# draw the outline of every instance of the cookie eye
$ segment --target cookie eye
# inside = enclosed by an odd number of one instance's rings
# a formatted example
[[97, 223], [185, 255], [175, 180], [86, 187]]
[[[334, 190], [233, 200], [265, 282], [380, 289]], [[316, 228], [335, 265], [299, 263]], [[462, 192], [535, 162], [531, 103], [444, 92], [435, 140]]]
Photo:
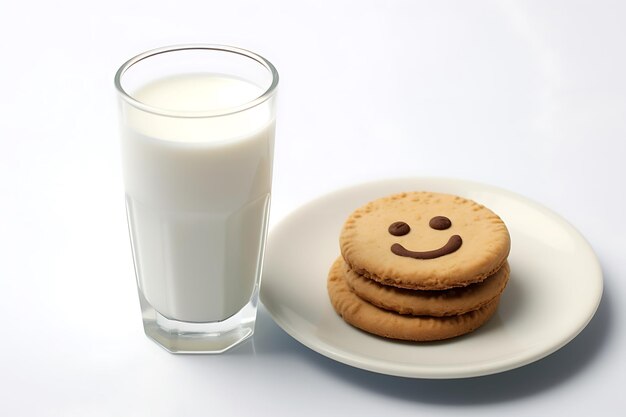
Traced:
[[429, 225], [432, 228], [438, 230], [443, 230], [447, 229], [451, 227], [451, 223], [450, 219], [444, 216], [435, 216], [430, 220]]
[[398, 236], [402, 236], [408, 234], [411, 230], [409, 225], [408, 224], [404, 222], [399, 221], [393, 223], [389, 226], [388, 230], [391, 235]]

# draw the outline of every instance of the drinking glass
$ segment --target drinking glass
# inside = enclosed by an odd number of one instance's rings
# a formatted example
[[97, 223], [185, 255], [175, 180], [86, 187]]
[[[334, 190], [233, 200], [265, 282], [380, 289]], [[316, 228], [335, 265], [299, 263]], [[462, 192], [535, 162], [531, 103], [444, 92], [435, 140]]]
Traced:
[[119, 99], [122, 164], [129, 232], [145, 333], [168, 351], [176, 353], [220, 353], [250, 337], [254, 332], [271, 194], [278, 72], [270, 62], [257, 54], [240, 48], [217, 45], [179, 45], [152, 50], [136, 56], [122, 65], [114, 77]]

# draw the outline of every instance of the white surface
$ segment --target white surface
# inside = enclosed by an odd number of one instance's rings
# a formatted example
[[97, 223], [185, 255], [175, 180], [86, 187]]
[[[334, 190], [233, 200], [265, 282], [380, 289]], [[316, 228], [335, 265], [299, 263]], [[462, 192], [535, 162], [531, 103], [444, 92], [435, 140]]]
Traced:
[[[330, 358], [360, 368], [390, 375], [424, 378], [459, 378], [486, 375], [516, 368], [544, 357], [566, 344], [580, 332], [594, 315], [602, 294], [602, 273], [595, 254], [583, 237], [558, 215], [518, 195], [479, 183], [446, 179], [407, 178], [364, 183], [328, 194], [298, 209], [273, 229], [268, 241], [261, 298], [266, 309], [281, 328], [305, 345]], [[325, 279], [332, 264], [339, 255], [337, 240], [343, 223], [353, 210], [379, 197], [408, 190], [428, 190], [453, 194], [472, 199], [494, 210], [507, 223], [513, 246], [509, 259], [511, 276], [495, 317], [471, 335], [437, 343], [417, 344], [391, 341], [369, 335], [346, 324], [335, 312], [329, 301]]]
[[[619, 1], [485, 2], [228, 1], [38, 2], [3, 3], [0, 14], [2, 49], [0, 112], [0, 338], [0, 401], [3, 414], [14, 416], [50, 415], [73, 416], [310, 415], [408, 416], [423, 415], [618, 415], [624, 404], [626, 334], [625, 221], [626, 57], [624, 53], [626, 5]], [[199, 41], [234, 44], [259, 52], [275, 63], [281, 75], [271, 224], [302, 204], [330, 190], [367, 180], [401, 176], [446, 176], [489, 183], [529, 197], [560, 214], [585, 235], [598, 255], [605, 277], [605, 293], [597, 313], [586, 329], [568, 345], [537, 363], [494, 376], [448, 381], [413, 380], [375, 374], [337, 363], [309, 350], [283, 332], [262, 309], [254, 340], [221, 357], [173, 356], [143, 337], [125, 220], [113, 75], [119, 65], [137, 52], [167, 44]]]

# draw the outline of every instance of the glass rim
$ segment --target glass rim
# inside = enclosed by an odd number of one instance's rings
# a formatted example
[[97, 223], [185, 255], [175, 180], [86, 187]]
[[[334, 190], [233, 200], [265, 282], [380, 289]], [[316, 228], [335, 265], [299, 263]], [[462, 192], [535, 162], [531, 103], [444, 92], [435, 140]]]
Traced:
[[[131, 58], [120, 66], [115, 75], [114, 82], [116, 88], [121, 98], [131, 105], [141, 110], [158, 115], [182, 118], [204, 118], [225, 116], [241, 112], [254, 107], [264, 102], [276, 94], [279, 79], [279, 75], [276, 69], [272, 63], [258, 54], [245, 49], [226, 45], [210, 44], [182, 44], [162, 47], [146, 51]], [[166, 53], [185, 50], [209, 50], [227, 52], [241, 55], [248, 58], [252, 59], [260, 64], [270, 72], [272, 77], [272, 83], [261, 95], [254, 99], [240, 105], [223, 109], [195, 111], [181, 111], [161, 108], [144, 103], [136, 99], [122, 87], [121, 79], [126, 72], [134, 65], [150, 57]]]

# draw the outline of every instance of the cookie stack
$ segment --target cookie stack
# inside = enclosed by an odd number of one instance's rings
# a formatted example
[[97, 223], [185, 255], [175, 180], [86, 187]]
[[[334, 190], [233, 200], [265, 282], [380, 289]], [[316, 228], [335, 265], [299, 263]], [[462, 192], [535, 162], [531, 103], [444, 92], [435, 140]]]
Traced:
[[344, 224], [340, 237], [341, 256], [333, 263], [328, 276], [328, 290], [332, 306], [346, 322], [365, 331], [388, 338], [417, 341], [440, 340], [458, 336], [472, 331], [484, 324], [495, 313], [502, 293], [508, 281], [510, 271], [507, 259], [510, 248], [510, 237], [504, 222], [489, 209], [473, 201], [454, 195], [426, 192], [410, 192], [396, 194], [373, 201], [353, 212]]

